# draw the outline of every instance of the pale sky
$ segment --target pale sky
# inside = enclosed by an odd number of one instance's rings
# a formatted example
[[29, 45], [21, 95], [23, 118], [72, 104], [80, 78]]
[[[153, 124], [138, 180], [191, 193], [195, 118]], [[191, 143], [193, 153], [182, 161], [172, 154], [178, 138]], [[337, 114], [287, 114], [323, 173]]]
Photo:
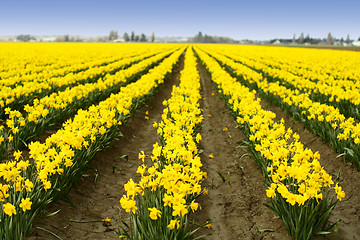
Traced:
[[25, 34], [38, 35], [62, 35], [66, 34], [87, 36], [108, 35], [111, 30], [118, 30], [120, 37], [124, 32], [151, 35], [152, 31], [158, 37], [171, 36], [177, 36], [192, 37], [200, 31], [204, 34], [230, 37], [239, 40], [243, 39], [266, 40], [277, 38], [292, 38], [294, 32], [298, 38], [301, 32], [315, 38], [325, 38], [330, 31], [335, 38], [346, 38], [348, 33], [351, 39], [358, 39], [360, 35], [360, 0], [337, 1], [309, 0], [301, 1], [253, 0], [243, 1], [229, 0], [215, 1], [209, 0], [205, 1], [187, 0], [178, 1], [162, 0], [116, 0], [60, 0], [0, 0], [0, 36]]

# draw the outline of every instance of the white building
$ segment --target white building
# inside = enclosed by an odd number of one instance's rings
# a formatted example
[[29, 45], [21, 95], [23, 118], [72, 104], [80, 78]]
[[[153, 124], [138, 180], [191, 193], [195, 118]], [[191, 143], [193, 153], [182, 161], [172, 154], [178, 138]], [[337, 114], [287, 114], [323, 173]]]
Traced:
[[112, 42], [117, 43], [121, 42], [125, 42], [126, 41], [122, 38], [119, 38], [112, 40]]
[[353, 46], [357, 46], [360, 47], [360, 41], [354, 41], [352, 42]]

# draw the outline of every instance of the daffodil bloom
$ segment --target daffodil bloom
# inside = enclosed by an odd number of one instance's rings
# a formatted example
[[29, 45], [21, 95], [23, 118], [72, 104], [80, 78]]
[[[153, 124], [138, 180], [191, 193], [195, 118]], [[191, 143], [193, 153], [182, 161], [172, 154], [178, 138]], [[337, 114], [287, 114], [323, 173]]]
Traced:
[[207, 222], [206, 223], [205, 227], [209, 229], [213, 228], [212, 227], [211, 223]]
[[202, 139], [201, 135], [199, 134], [201, 133], [197, 133], [196, 138], [196, 142], [199, 143]]
[[167, 227], [171, 229], [172, 230], [176, 228], [177, 229], [179, 229], [180, 225], [180, 220], [176, 219], [172, 219]]
[[124, 186], [124, 188], [128, 196], [132, 196], [136, 195], [137, 189], [137, 185], [132, 179], [131, 177], [130, 179]]
[[337, 198], [341, 201], [345, 196], [345, 192], [343, 191], [342, 190], [341, 186], [338, 186], [338, 182], [334, 187], [334, 189], [337, 195]]
[[194, 202], [196, 200], [193, 200], [190, 205], [191, 208], [194, 213], [198, 208], [199, 204]]
[[145, 151], [141, 151], [139, 154], [139, 156], [138, 156], [141, 161], [142, 159], [143, 163], [146, 156], [144, 152]]
[[22, 154], [22, 153], [19, 149], [17, 152], [16, 150], [13, 154], [15, 159], [18, 160], [19, 160]]
[[17, 211], [16, 213], [15, 205], [14, 207], [11, 203], [7, 203], [3, 205], [5, 214], [9, 215], [7, 216], [12, 216], [13, 214], [16, 215]]
[[161, 218], [161, 211], [159, 210], [155, 207], [151, 208], [148, 208], [148, 209], [150, 212], [149, 217], [153, 220], [158, 220], [156, 219]]
[[138, 208], [136, 206], [136, 202], [134, 200], [130, 199], [129, 198], [129, 197], [124, 195], [120, 200], [120, 203], [123, 209], [125, 209], [126, 212], [130, 212], [131, 211], [134, 215], [135, 213], [135, 212]]
[[51, 188], [52, 185], [50, 181], [45, 181], [44, 183], [43, 181], [43, 186], [46, 191]]
[[185, 204], [179, 204], [177, 205], [173, 205], [173, 211], [172, 216], [183, 216], [188, 213], [188, 212], [187, 208]]
[[272, 198], [274, 198], [276, 195], [275, 189], [271, 187], [269, 187], [266, 191], [266, 193], [267, 197]]
[[19, 207], [22, 208], [23, 211], [26, 212], [24, 211], [29, 210], [31, 209], [32, 201], [31, 203], [30, 198], [25, 198], [27, 199], [21, 199], [21, 203], [20, 203]]

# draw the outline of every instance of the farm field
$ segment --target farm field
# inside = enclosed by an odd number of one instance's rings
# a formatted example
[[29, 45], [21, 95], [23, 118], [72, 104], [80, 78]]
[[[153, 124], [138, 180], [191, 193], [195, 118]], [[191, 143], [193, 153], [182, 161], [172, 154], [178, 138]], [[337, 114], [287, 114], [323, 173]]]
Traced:
[[[360, 239], [360, 195], [359, 191], [360, 163], [360, 52], [317, 49], [235, 45], [181, 44], [82, 44], [0, 43], [0, 116], [1, 204], [0, 239], [113, 239], [126, 238], [135, 239], [134, 234], [141, 239], [192, 239], [203, 236], [208, 239]], [[121, 222], [129, 223], [130, 230]]]

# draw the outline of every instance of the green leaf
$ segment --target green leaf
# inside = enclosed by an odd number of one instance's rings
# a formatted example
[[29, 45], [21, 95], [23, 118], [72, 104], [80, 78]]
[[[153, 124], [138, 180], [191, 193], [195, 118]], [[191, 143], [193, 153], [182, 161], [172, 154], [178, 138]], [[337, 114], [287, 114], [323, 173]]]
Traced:
[[226, 180], [224, 176], [217, 170], [216, 171], [221, 178], [224, 183]]
[[128, 155], [123, 155], [118, 158], [121, 159], [125, 158], [126, 161], [128, 161]]
[[56, 211], [47, 215], [41, 217], [43, 218], [47, 218], [55, 215], [62, 210], [60, 209]]
[[52, 235], [58, 239], [60, 240], [64, 240], [63, 239], [51, 231], [41, 227], [37, 227], [37, 229], [39, 229], [51, 234]]
[[346, 154], [348, 154], [352, 157], [354, 158], [355, 156], [355, 154], [353, 150], [349, 148], [343, 148], [346, 150]]
[[342, 156], [346, 155], [346, 152], [342, 153], [336, 156], [336, 158], [342, 157]]

